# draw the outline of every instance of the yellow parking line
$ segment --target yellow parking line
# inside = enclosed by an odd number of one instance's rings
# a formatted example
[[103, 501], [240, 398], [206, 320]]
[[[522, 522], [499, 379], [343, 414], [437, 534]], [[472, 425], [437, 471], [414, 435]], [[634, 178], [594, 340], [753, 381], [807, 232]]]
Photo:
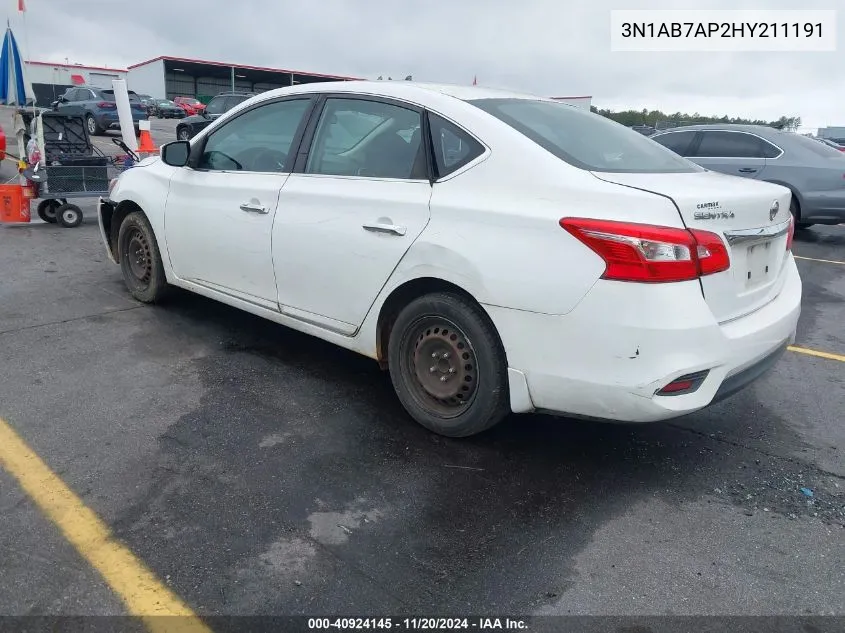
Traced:
[[788, 349], [794, 352], [817, 357], [844, 362], [845, 362], [845, 355], [842, 355], [819, 351], [795, 346], [789, 346]]
[[811, 261], [825, 263], [836, 264], [841, 265], [845, 265], [845, 261], [829, 260], [798, 256], [793, 255], [794, 259]]
[[113, 537], [108, 527], [39, 457], [12, 428], [0, 417], [0, 465], [12, 475], [30, 498], [59, 529], [82, 557], [98, 571], [106, 582], [125, 604], [129, 615], [140, 616], [148, 629], [154, 633], [177, 631], [188, 633], [210, 633], [210, 630], [184, 602], [159, 581], [151, 571], [123, 545]]

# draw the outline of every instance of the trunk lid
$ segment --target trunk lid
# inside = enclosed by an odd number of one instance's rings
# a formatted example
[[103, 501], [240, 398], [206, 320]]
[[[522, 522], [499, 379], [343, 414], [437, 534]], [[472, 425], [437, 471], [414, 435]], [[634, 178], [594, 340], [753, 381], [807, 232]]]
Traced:
[[786, 247], [789, 227], [791, 191], [781, 186], [710, 172], [682, 173], [592, 173], [601, 180], [654, 193], [671, 199], [677, 208], [686, 227], [717, 233], [726, 243], [730, 256], [730, 268], [723, 272], [701, 277], [702, 290], [707, 304], [718, 321], [723, 322], [738, 318], [763, 307], [778, 295], [785, 280]]

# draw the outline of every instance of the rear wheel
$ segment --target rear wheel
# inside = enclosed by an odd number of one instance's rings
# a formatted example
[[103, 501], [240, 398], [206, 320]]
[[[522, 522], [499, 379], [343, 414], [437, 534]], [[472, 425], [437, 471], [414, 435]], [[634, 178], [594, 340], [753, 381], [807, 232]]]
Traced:
[[50, 199], [48, 200], [44, 200], [39, 203], [37, 209], [37, 213], [40, 219], [48, 223], [57, 223], [56, 211], [62, 205], [56, 200]]
[[144, 303], [151, 303], [161, 300], [166, 294], [168, 287], [159, 250], [152, 228], [144, 215], [137, 211], [128, 214], [121, 223], [118, 234], [118, 253], [121, 269], [126, 286], [134, 298]]
[[388, 350], [390, 375], [397, 395], [408, 413], [419, 423], [433, 432], [452, 437], [466, 437], [487, 430], [502, 420], [510, 410], [506, 358], [493, 324], [477, 305], [460, 295], [445, 292], [426, 295], [411, 302], [399, 314], [391, 331]]
[[795, 221], [795, 227], [802, 230], [814, 225], [811, 223], [803, 223], [799, 221], [800, 217], [800, 209], [798, 203], [793, 194], [793, 196], [790, 202], [790, 211]]

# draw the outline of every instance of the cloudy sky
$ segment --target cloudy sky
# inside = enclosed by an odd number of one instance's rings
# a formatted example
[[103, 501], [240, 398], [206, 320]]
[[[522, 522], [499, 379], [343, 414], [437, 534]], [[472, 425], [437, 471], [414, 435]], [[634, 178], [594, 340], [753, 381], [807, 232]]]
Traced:
[[805, 128], [845, 124], [845, 3], [839, 0], [699, 0], [693, 4], [700, 9], [834, 9], [841, 5], [837, 28], [838, 52], [820, 53], [623, 53], [610, 51], [610, 9], [674, 9], [693, 8], [689, 0], [365, 0], [26, 0], [25, 29], [15, 0], [2, 0], [22, 47], [31, 48], [31, 59], [122, 67], [161, 55], [166, 55], [366, 77], [414, 75], [414, 80], [470, 84], [476, 75], [480, 85], [517, 89], [552, 96], [593, 95], [593, 104], [614, 109], [643, 108], [772, 119], [782, 115], [802, 117]]

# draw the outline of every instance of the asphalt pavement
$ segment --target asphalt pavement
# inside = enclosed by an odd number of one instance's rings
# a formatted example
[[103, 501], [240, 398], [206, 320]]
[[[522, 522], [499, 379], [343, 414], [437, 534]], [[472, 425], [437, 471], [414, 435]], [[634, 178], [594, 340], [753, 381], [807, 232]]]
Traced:
[[[372, 361], [215, 302], [183, 292], [155, 308], [131, 300], [117, 267], [107, 261], [89, 200], [83, 225], [73, 230], [42, 223], [0, 227], [0, 419], [4, 420], [160, 581], [201, 615], [336, 614], [845, 615], [845, 361], [845, 227], [814, 227], [797, 235], [794, 250], [804, 282], [804, 303], [796, 347], [829, 354], [827, 358], [791, 350], [763, 380], [726, 401], [677, 421], [639, 426], [600, 424], [537, 415], [513, 416], [488, 434], [460, 441], [434, 436], [409, 419], [394, 396], [389, 379]], [[0, 615], [124, 614], [127, 605], [11, 476], [0, 468]], [[165, 141], [173, 122], [156, 122], [153, 127], [156, 143]]]

